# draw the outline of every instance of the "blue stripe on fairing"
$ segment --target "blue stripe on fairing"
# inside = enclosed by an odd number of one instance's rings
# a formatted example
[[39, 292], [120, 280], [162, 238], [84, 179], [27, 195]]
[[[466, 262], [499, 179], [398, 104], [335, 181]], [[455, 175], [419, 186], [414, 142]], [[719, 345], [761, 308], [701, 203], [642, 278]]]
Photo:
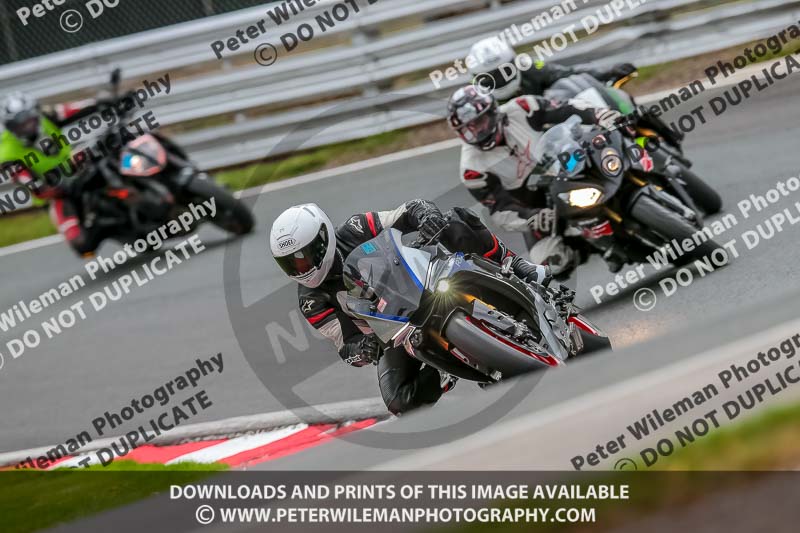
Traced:
[[404, 323], [409, 321], [409, 317], [406, 317], [394, 315], [387, 315], [380, 313], [374, 312], [370, 312], [369, 315], [374, 317], [393, 321], [402, 322]]
[[399, 258], [401, 260], [402, 264], [411, 277], [413, 281], [420, 291], [424, 291], [424, 286], [420, 280], [416, 276], [414, 272], [410, 267], [404, 258], [397, 245], [394, 239], [391, 240]]

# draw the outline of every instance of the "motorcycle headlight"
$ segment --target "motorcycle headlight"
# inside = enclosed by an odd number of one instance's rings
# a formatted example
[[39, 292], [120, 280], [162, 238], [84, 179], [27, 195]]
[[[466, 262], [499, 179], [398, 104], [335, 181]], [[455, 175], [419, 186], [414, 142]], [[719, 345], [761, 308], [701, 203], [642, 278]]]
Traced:
[[603, 158], [601, 164], [602, 170], [608, 175], [616, 177], [621, 172], [623, 164], [621, 159], [618, 155], [614, 154], [610, 154]]
[[570, 192], [560, 193], [560, 197], [564, 200], [571, 206], [584, 208], [596, 205], [602, 197], [602, 190], [592, 187], [587, 187], [568, 191]]
[[449, 281], [445, 279], [446, 280], [439, 280], [436, 286], [436, 292], [443, 293], [447, 293], [450, 289], [450, 285]]

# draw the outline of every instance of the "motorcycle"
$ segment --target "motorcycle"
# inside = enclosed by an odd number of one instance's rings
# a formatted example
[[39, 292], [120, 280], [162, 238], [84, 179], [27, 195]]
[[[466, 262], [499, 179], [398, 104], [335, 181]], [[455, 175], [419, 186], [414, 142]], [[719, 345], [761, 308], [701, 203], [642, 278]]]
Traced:
[[[548, 192], [549, 202], [555, 213], [554, 233], [560, 234], [567, 245], [578, 251], [584, 259], [590, 253], [601, 253], [615, 272], [626, 263], [642, 263], [655, 253], [664, 253], [665, 247], [672, 249], [671, 263], [681, 265], [697, 260], [727, 261], [727, 252], [712, 240], [703, 228], [702, 217], [692, 203], [688, 193], [681, 182], [669, 176], [654, 172], [654, 165], [649, 153], [633, 140], [625, 129], [604, 130], [596, 126], [582, 126], [580, 117], [572, 116], [567, 121], [552, 128], [543, 135], [533, 152], [533, 158], [540, 162], [534, 172], [539, 179], [530, 179], [527, 186], [534, 190], [543, 186]], [[694, 246], [683, 246], [687, 238]]]
[[538, 285], [534, 288], [512, 274], [510, 257], [499, 265], [477, 254], [451, 253], [440, 244], [428, 245], [416, 241], [405, 247], [400, 231], [389, 229], [355, 249], [345, 260], [344, 279], [349, 290], [344, 302], [346, 310], [353, 316], [366, 322], [386, 347], [403, 347], [409, 356], [452, 376], [486, 385], [528, 372], [563, 365], [567, 359], [578, 354], [611, 347], [608, 337], [561, 297], [561, 291]]
[[544, 97], [565, 101], [573, 98], [585, 101], [596, 107], [607, 107], [614, 109], [627, 116], [633, 124], [640, 145], [646, 147], [659, 171], [670, 174], [675, 180], [681, 181], [694, 207], [698, 207], [707, 215], [717, 214], [722, 209], [722, 200], [718, 193], [690, 169], [692, 162], [684, 156], [681, 144], [684, 136], [672, 130], [658, 117], [642, 106], [637, 106], [633, 97], [621, 89], [624, 85], [639, 75], [636, 71], [609, 85], [604, 84], [588, 74], [575, 74], [558, 80], [545, 92]]
[[81, 192], [84, 214], [90, 217], [90, 223], [102, 228], [104, 236], [125, 242], [142, 237], [170, 220], [174, 220], [192, 204], [198, 205], [213, 198], [216, 204], [216, 214], [210, 221], [222, 229], [236, 235], [243, 235], [251, 232], [254, 226], [254, 218], [248, 207], [224, 188], [214, 182], [210, 176], [196, 168], [181, 148], [160, 133], [153, 131], [132, 139], [130, 133], [125, 134], [122, 129], [130, 115], [131, 106], [121, 106], [120, 101], [130, 95], [119, 96], [120, 71], [116, 69], [111, 76], [112, 98], [97, 101], [98, 111], [111, 106], [119, 116], [121, 109], [125, 109], [114, 126], [110, 126], [102, 135], [104, 145], [118, 147], [91, 164], [91, 185], [84, 186]]

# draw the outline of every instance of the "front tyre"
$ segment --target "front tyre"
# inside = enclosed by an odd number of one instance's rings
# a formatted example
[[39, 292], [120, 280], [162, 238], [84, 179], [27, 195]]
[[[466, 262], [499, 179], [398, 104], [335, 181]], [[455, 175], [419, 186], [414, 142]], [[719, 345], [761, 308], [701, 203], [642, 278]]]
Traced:
[[685, 183], [685, 188], [688, 194], [699, 208], [707, 215], [712, 215], [721, 211], [722, 207], [722, 200], [719, 194], [696, 174], [684, 166], [681, 166], [681, 178]]
[[202, 202], [214, 198], [217, 210], [215, 217], [211, 219], [212, 223], [224, 230], [236, 235], [242, 235], [252, 232], [254, 225], [254, 218], [248, 207], [228, 191], [213, 181], [206, 179], [194, 179], [186, 188], [187, 195], [195, 202]]
[[[681, 244], [685, 239], [693, 240], [694, 235], [699, 233], [699, 229], [677, 213], [665, 207], [649, 196], [642, 194], [636, 201], [631, 211], [631, 217], [659, 235], [668, 243], [674, 240]], [[675, 263], [679, 265], [687, 263], [693, 260], [701, 260], [707, 257], [710, 258], [713, 253], [723, 253], [727, 263], [728, 257], [727, 252], [720, 246], [712, 240], [706, 240], [698, 245], [692, 250], [681, 255]]]
[[499, 371], [504, 378], [520, 375], [528, 372], [559, 365], [558, 360], [550, 354], [536, 354], [529, 348], [521, 345], [499, 333], [492, 331], [478, 321], [462, 312], [458, 311], [454, 313], [448, 321], [444, 332], [446, 340], [482, 367], [494, 371]]

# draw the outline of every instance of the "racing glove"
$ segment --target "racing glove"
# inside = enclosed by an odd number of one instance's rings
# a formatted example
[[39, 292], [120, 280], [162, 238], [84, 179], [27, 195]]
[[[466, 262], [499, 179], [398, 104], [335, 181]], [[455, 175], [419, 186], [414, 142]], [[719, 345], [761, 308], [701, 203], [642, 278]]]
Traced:
[[360, 367], [372, 364], [377, 364], [380, 354], [381, 347], [376, 336], [373, 334], [368, 335], [364, 335], [359, 341], [345, 344], [339, 352], [340, 357], [347, 363], [356, 367]]
[[558, 310], [566, 316], [573, 301], [575, 296], [575, 292], [564, 285], [560, 283], [553, 281], [552, 274], [549, 266], [535, 264], [516, 256], [512, 263], [512, 268], [515, 275], [530, 285], [538, 285], [550, 289], [549, 296]]
[[616, 110], [606, 108], [596, 110], [596, 116], [597, 124], [601, 127], [608, 130], [612, 130], [616, 129], [618, 121], [622, 118], [622, 114]]
[[554, 213], [553, 209], [547, 208], [541, 208], [534, 215], [527, 219], [526, 223], [531, 230], [542, 233], [548, 233], [552, 231], [554, 220]]
[[438, 211], [432, 211], [425, 215], [420, 224], [419, 231], [420, 236], [426, 243], [431, 241], [435, 237], [439, 235], [443, 231], [447, 224], [446, 218]]
[[512, 270], [517, 277], [529, 284], [538, 284], [547, 287], [552, 280], [552, 275], [549, 267], [545, 265], [538, 265], [526, 260], [519, 256], [515, 256], [512, 262]]

